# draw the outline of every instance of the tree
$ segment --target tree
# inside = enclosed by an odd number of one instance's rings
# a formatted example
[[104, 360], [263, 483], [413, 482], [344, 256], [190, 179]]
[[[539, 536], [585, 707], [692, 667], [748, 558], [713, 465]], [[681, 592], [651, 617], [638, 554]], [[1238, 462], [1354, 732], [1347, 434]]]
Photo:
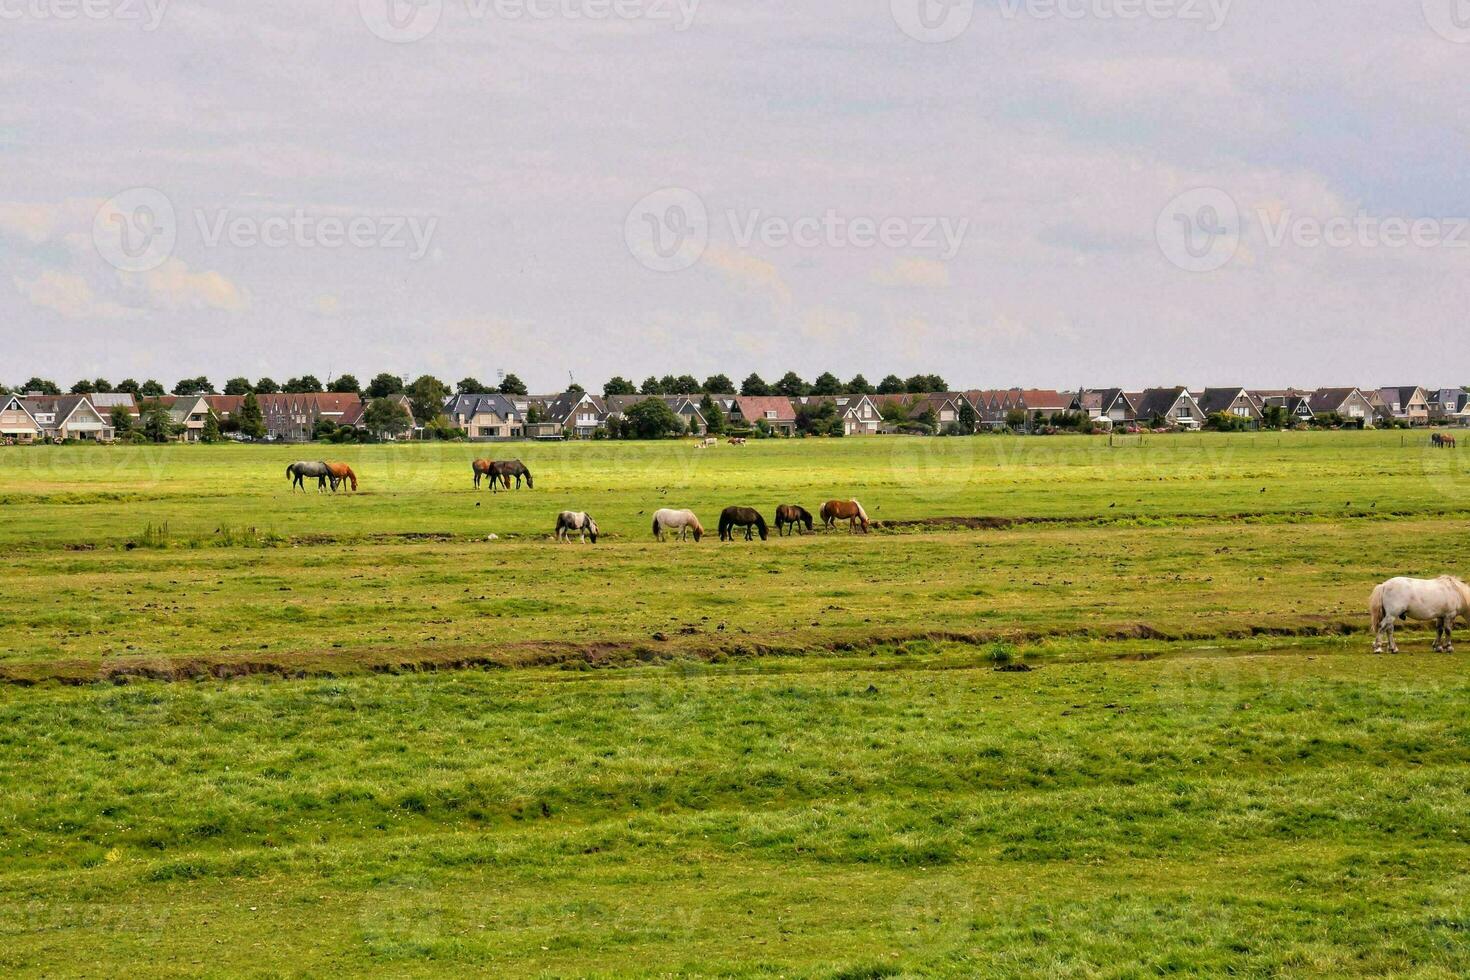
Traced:
[[334, 393], [355, 394], [360, 394], [361, 388], [357, 378], [351, 374], [344, 374], [339, 376], [328, 385], [328, 390]]
[[399, 435], [412, 426], [412, 419], [407, 411], [398, 400], [385, 397], [372, 400], [364, 411], [363, 424], [377, 438]]
[[182, 379], [176, 384], [172, 393], [177, 396], [189, 396], [213, 393], [213, 388], [206, 376]]
[[270, 377], [261, 377], [256, 383], [253, 390], [258, 394], [275, 394], [280, 392], [282, 387]]
[[881, 380], [877, 387], [877, 394], [901, 394], [906, 392], [904, 381], [894, 374], [889, 374]]
[[772, 394], [770, 387], [757, 373], [752, 373], [742, 382], [740, 392], [742, 396], [764, 396]]
[[646, 395], [659, 395], [665, 393], [661, 383], [655, 376], [650, 376], [641, 383], [638, 393]]
[[958, 422], [962, 432], [966, 434], [975, 434], [978, 422], [978, 416], [971, 402], [967, 398], [962, 400], [958, 412]]
[[775, 394], [790, 397], [799, 397], [808, 394], [811, 387], [794, 372], [788, 371], [772, 388]]
[[223, 439], [218, 418], [214, 412], [210, 411], [205, 414], [204, 424], [201, 433], [201, 441], [207, 444], [217, 443]]
[[819, 435], [831, 433], [833, 421], [840, 421], [835, 401], [823, 400], [819, 402], [799, 405], [796, 410], [796, 427], [799, 432], [811, 435]]
[[324, 390], [322, 383], [314, 376], [309, 374], [301, 377], [288, 379], [284, 386], [284, 391], [288, 393], [320, 393]]
[[488, 389], [476, 378], [470, 376], [461, 379], [456, 386], [456, 393], [462, 395], [484, 393]]
[[848, 382], [846, 389], [849, 393], [866, 394], [870, 395], [874, 393], [874, 388], [860, 372], [852, 380]]
[[1283, 405], [1268, 405], [1262, 411], [1262, 427], [1267, 429], [1278, 430], [1285, 428], [1287, 421], [1287, 411]]
[[711, 435], [720, 435], [726, 430], [726, 421], [725, 414], [714, 400], [707, 392], [701, 400], [700, 410], [706, 421], [707, 432]]
[[107, 379], [99, 377], [93, 380], [91, 383], [95, 392], [110, 392], [115, 390]]
[[254, 392], [246, 392], [239, 415], [239, 429], [241, 433], [253, 439], [263, 439], [267, 433], [258, 399]]
[[438, 379], [428, 374], [419, 377], [410, 385], [406, 393], [410, 400], [414, 417], [421, 422], [431, 421], [443, 412], [444, 401], [451, 395], [448, 386]]
[[568, 385], [567, 392], [579, 394], [585, 393], [585, 388], [577, 382], [573, 381]]
[[736, 389], [729, 377], [724, 374], [715, 374], [705, 380], [702, 387], [704, 392], [712, 394], [724, 394], [731, 395], [736, 394]]
[[917, 374], [904, 381], [904, 387], [908, 394], [922, 394], [936, 392], [943, 392], [948, 390], [946, 383], [940, 376], [931, 374], [927, 375]]
[[604, 384], [603, 391], [605, 397], [610, 397], [616, 395], [627, 395], [636, 394], [637, 390], [632, 382], [621, 376], [615, 376]]
[[118, 405], [112, 408], [110, 412], [110, 423], [114, 431], [115, 436], [124, 436], [131, 432], [134, 424], [131, 415], [124, 406]]
[[73, 384], [70, 389], [70, 394], [92, 394], [97, 390], [92, 381], [87, 379], [82, 379]]
[[146, 438], [150, 441], [156, 443], [163, 443], [172, 440], [179, 431], [179, 425], [161, 403], [153, 402], [146, 409], [143, 415], [143, 431]]
[[139, 388], [136, 396], [144, 398], [159, 398], [166, 394], [165, 390], [160, 382], [154, 379], [147, 379]]
[[841, 384], [838, 378], [830, 372], [824, 372], [816, 378], [810, 389], [810, 394], [822, 396], [829, 396], [841, 393]]
[[701, 387], [697, 379], [691, 375], [685, 374], [673, 379], [673, 383], [667, 393], [673, 394], [690, 395], [700, 393]]
[[375, 376], [369, 384], [365, 393], [370, 399], [381, 399], [404, 392], [404, 384], [398, 376], [383, 372]]
[[37, 393], [45, 395], [56, 396], [61, 394], [60, 389], [54, 382], [37, 377], [32, 377], [19, 389], [24, 393]]
[[132, 394], [135, 398], [139, 395], [140, 389], [139, 383], [130, 377], [117, 384], [116, 390], [120, 392], [124, 392]]
[[253, 389], [248, 378], [242, 377], [230, 378], [225, 384], [223, 394], [231, 396], [238, 396], [251, 393]]
[[499, 393], [506, 395], [526, 396], [529, 393], [526, 384], [513, 373], [505, 375], [498, 388]]
[[625, 418], [629, 424], [633, 437], [641, 439], [655, 439], [670, 435], [679, 435], [685, 432], [685, 423], [665, 402], [657, 398], [648, 398], [628, 408], [625, 414]]

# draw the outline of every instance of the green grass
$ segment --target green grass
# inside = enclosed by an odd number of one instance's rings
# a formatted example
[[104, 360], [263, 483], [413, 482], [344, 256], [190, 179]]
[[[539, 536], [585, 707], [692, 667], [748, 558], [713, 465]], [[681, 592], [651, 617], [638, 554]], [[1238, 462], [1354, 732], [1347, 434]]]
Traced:
[[[53, 975], [150, 973], [890, 976], [1230, 974], [1462, 976], [1470, 967], [1463, 842], [1470, 831], [1470, 686], [1460, 658], [1430, 655], [1425, 633], [1409, 631], [1401, 658], [1367, 656], [1363, 606], [1369, 585], [1390, 574], [1470, 570], [1470, 456], [1430, 452], [1393, 434], [1157, 438], [1124, 450], [1086, 439], [830, 440], [696, 451], [686, 445], [514, 446], [538, 477], [533, 493], [472, 493], [466, 446], [73, 448], [0, 451], [0, 538], [10, 574], [1, 619], [0, 767], [0, 972]], [[856, 495], [885, 526], [872, 534], [657, 546], [646, 525], [658, 505], [693, 506], [710, 526], [724, 504], [817, 503]], [[351, 461], [366, 492], [337, 498], [287, 493], [284, 463], [325, 453]], [[591, 510], [608, 536], [595, 547], [551, 543], [550, 524], [561, 507]], [[1006, 526], [901, 524], [942, 517], [1029, 519]]]

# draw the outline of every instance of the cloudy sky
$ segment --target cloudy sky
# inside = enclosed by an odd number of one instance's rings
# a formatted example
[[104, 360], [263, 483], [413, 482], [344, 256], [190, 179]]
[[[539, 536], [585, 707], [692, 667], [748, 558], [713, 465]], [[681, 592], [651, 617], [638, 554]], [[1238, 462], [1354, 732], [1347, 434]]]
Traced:
[[636, 0], [0, 0], [0, 326], [0, 380], [147, 377], [433, 372], [450, 380], [514, 370], [538, 390], [652, 373], [941, 373], [956, 387], [1470, 383], [1470, 100], [1470, 5], [1454, 0]]

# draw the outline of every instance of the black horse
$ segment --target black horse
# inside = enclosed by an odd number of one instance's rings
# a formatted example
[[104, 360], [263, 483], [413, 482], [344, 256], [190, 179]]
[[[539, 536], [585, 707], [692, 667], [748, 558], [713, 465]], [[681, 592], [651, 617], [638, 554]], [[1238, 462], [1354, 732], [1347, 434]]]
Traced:
[[767, 525], [760, 513], [753, 508], [733, 506], [727, 508], [722, 512], [719, 523], [720, 541], [734, 540], [734, 527], [745, 527], [745, 540], [752, 540], [752, 528], [758, 530], [761, 540], [767, 540], [768, 534]]
[[782, 527], [791, 528], [802, 534], [801, 525], [805, 526], [806, 531], [813, 531], [813, 517], [809, 512], [799, 505], [779, 505], [776, 511], [775, 524], [779, 536], [784, 536]]
[[490, 471], [492, 490], [497, 490], [497, 481], [503, 483], [505, 489], [510, 489], [510, 480], [514, 476], [516, 489], [520, 489], [522, 477], [524, 478], [528, 489], [535, 489], [531, 473], [521, 461], [517, 459], [506, 461], [497, 461], [492, 463]]

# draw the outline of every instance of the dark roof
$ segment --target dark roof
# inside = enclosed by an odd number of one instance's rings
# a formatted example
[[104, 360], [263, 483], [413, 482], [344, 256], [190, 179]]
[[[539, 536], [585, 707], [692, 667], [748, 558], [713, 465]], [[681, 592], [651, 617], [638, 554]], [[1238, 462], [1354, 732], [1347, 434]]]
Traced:
[[1328, 413], [1339, 410], [1342, 406], [1353, 394], [1359, 392], [1357, 388], [1349, 387], [1347, 388], [1319, 388], [1308, 397], [1308, 404], [1314, 413]]
[[1242, 386], [1231, 388], [1207, 388], [1198, 396], [1197, 401], [1202, 411], [1208, 415], [1227, 411], [1237, 398], [1246, 391]]
[[509, 418], [517, 412], [515, 403], [505, 395], [497, 393], [471, 393], [451, 396], [444, 404], [444, 413], [454, 417], [471, 417], [479, 413], [495, 414], [502, 418]]
[[1144, 420], [1158, 416], [1167, 417], [1174, 406], [1182, 397], [1190, 395], [1187, 388], [1181, 387], [1148, 389], [1141, 393], [1141, 398], [1137, 404], [1137, 415]]

